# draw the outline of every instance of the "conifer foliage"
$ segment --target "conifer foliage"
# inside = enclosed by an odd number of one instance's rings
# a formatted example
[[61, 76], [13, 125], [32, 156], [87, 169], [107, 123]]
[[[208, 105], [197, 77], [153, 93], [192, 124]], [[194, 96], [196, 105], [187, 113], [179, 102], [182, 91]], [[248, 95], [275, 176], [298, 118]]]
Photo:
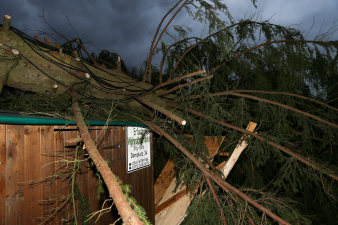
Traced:
[[[69, 89], [81, 96], [80, 107], [86, 118], [107, 119], [114, 115], [116, 120], [134, 120], [144, 123], [155, 133], [155, 163], [163, 159], [174, 158], [177, 182], [198, 190], [194, 196], [183, 224], [323, 224], [333, 224], [338, 221], [337, 210], [338, 155], [337, 151], [338, 125], [337, 107], [338, 87], [338, 40], [328, 40], [326, 34], [314, 40], [307, 39], [296, 29], [253, 19], [234, 20], [225, 4], [219, 0], [178, 0], [160, 22], [151, 44], [141, 79], [150, 85], [108, 71], [90, 64], [88, 59], [80, 58], [76, 66], [59, 62], [55, 63], [53, 58], [42, 52], [57, 50], [37, 43], [15, 30], [30, 48], [73, 76], [87, 72], [96, 81], [89, 81], [84, 78], [73, 84], [61, 83], [65, 88], [64, 92], [52, 93], [47, 97], [40, 94], [24, 93], [18, 98], [20, 91], [5, 87], [3, 91], [4, 100], [0, 100], [1, 108], [29, 111], [36, 111], [36, 106], [45, 105], [40, 111], [71, 116], [73, 113], [70, 106]], [[243, 136], [249, 144], [225, 181], [216, 166], [226, 160], [222, 153], [231, 154]], [[208, 34], [204, 37], [196, 37], [187, 25], [174, 25], [174, 19], [180, 13], [188, 13], [195, 21], [209, 25]], [[203, 141], [205, 136], [225, 136], [225, 140], [216, 156], [211, 158]], [[104, 51], [95, 59], [114, 61], [117, 55]], [[2, 60], [11, 60], [17, 63], [8, 69], [13, 71], [22, 58], [12, 58], [2, 55]], [[163, 57], [158, 68], [152, 64], [154, 53]], [[245, 131], [245, 127], [251, 121], [258, 124], [254, 132]], [[136, 102], [143, 105], [143, 110], [134, 111], [124, 105], [132, 106]], [[100, 90], [105, 96], [112, 94], [111, 99], [97, 95]], [[72, 57], [79, 57], [70, 51], [65, 53]], [[21, 106], [16, 100], [20, 98]]]
[[[163, 57], [158, 71], [151, 76], [151, 70], [145, 70], [144, 79], [171, 80], [194, 71], [206, 70], [202, 76], [190, 77], [180, 82], [180, 89], [174, 84], [160, 96], [174, 103], [188, 123], [185, 127], [163, 122], [160, 116], [154, 120], [164, 128], [207, 166], [216, 166], [225, 159], [216, 155], [212, 164], [202, 140], [204, 136], [226, 136], [226, 140], [219, 153], [224, 152], [231, 153], [245, 131], [246, 125], [251, 121], [258, 123], [258, 127], [248, 141], [248, 147], [240, 158], [227, 180], [241, 191], [291, 224], [306, 224], [317, 223], [334, 224], [337, 219], [335, 215], [337, 199], [337, 164], [338, 160], [336, 139], [338, 133], [337, 100], [338, 62], [337, 41], [325, 39], [325, 35], [313, 40], [305, 39], [301, 32], [293, 28], [285, 27], [265, 21], [246, 20], [234, 21], [224, 4], [219, 1], [180, 1], [197, 20], [210, 25], [209, 34], [204, 37], [189, 37], [189, 29], [173, 29], [174, 43], [161, 42], [160, 51]], [[178, 182], [184, 182], [189, 188], [199, 184], [200, 190], [207, 190], [207, 194], [195, 196], [183, 224], [225, 224], [220, 213], [224, 213], [228, 224], [269, 224], [275, 221], [241, 198], [232, 199], [232, 193], [226, 192], [215, 180], [214, 185], [218, 201], [207, 184], [204, 172], [196, 169], [195, 165], [168, 142], [165, 146], [167, 154], [174, 159]], [[221, 12], [228, 16], [226, 20], [219, 20]], [[193, 141], [189, 140], [186, 134], [193, 134]], [[313, 197], [309, 196], [311, 192], [315, 193]], [[221, 202], [221, 211], [217, 201]]]

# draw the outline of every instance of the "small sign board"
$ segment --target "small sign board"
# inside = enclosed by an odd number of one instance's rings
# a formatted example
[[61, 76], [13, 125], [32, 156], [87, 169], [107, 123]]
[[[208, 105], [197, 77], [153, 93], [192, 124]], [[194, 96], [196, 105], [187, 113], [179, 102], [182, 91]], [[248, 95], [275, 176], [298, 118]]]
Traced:
[[147, 167], [151, 165], [151, 161], [150, 134], [149, 130], [147, 128], [137, 127], [127, 127], [127, 139], [126, 137], [127, 143], [127, 171], [128, 173]]

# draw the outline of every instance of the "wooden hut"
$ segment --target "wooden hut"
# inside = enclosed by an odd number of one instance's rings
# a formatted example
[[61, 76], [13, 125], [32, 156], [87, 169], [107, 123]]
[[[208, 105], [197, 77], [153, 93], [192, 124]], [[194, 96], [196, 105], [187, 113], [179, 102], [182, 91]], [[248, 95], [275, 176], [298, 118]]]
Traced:
[[[69, 204], [62, 205], [64, 200], [68, 198], [71, 190], [80, 191], [82, 197], [75, 196], [76, 211], [79, 216], [100, 210], [105, 200], [104, 195], [98, 195], [98, 188], [100, 191], [100, 180], [95, 172], [91, 167], [87, 160], [81, 161], [76, 180], [76, 185], [72, 184], [71, 179], [66, 176], [57, 176], [64, 171], [71, 171], [74, 164], [70, 162], [74, 157], [75, 145], [71, 142], [79, 135], [75, 122], [41, 116], [32, 116], [15, 113], [1, 112], [0, 117], [0, 224], [13, 225], [11, 224], [30, 225], [39, 224], [51, 214], [56, 213], [54, 217], [49, 220], [46, 224], [72, 224], [74, 208]], [[108, 163], [114, 173], [126, 184], [131, 185], [132, 194], [140, 205], [146, 210], [148, 218], [154, 223], [153, 161], [151, 148], [152, 144], [148, 149], [144, 149], [144, 155], [149, 154], [149, 156], [141, 157], [130, 150], [128, 144], [135, 144], [135, 139], [126, 138], [130, 129], [138, 130], [142, 129], [142, 124], [121, 122], [111, 122], [106, 127], [104, 121], [89, 121], [89, 128], [92, 137], [96, 142], [99, 150]], [[106, 213], [99, 218], [97, 224], [112, 224], [118, 217], [117, 213], [113, 211]], [[79, 161], [87, 157], [84, 153], [79, 155]], [[104, 206], [109, 206], [112, 202], [106, 201]], [[135, 157], [142, 159], [135, 163]]]

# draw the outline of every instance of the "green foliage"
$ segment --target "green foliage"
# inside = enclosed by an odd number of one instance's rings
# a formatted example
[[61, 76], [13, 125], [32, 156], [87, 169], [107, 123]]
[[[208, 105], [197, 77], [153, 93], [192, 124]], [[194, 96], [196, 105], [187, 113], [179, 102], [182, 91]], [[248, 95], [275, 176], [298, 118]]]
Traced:
[[89, 205], [89, 201], [87, 197], [83, 195], [82, 194], [80, 190], [76, 184], [75, 195], [75, 199], [79, 201], [78, 205], [79, 213], [78, 218], [82, 225], [92, 225], [92, 222], [87, 220], [88, 219], [88, 215], [91, 213], [90, 210]]
[[123, 193], [126, 199], [131, 207], [138, 217], [140, 221], [142, 221], [144, 225], [151, 225], [151, 223], [148, 219], [146, 212], [143, 208], [143, 207], [138, 204], [137, 203], [136, 199], [130, 195], [131, 191], [131, 186], [127, 184], [123, 184], [123, 182], [117, 177], [115, 177], [120, 186]]
[[[163, 82], [195, 71], [206, 70], [205, 74], [184, 79], [166, 86], [167, 89], [213, 75], [213, 79], [205, 79], [160, 97], [187, 121], [187, 125], [183, 127], [172, 121], [162, 114], [155, 112], [150, 120], [161, 127], [199, 159], [203, 165], [217, 165], [227, 159], [218, 155], [211, 160], [204, 142], [204, 136], [226, 136], [226, 140], [220, 148], [220, 152], [232, 153], [243, 134], [232, 127], [245, 129], [249, 122], [254, 120], [258, 125], [255, 131], [267, 141], [262, 141], [252, 137], [247, 139], [248, 146], [227, 178], [227, 182], [238, 188], [253, 199], [292, 224], [334, 224], [337, 220], [337, 182], [326, 176], [327, 172], [337, 175], [338, 155], [337, 149], [338, 131], [337, 127], [338, 119], [337, 109], [338, 103], [338, 40], [305, 40], [300, 31], [289, 27], [272, 24], [268, 21], [254, 21], [249, 19], [234, 21], [227, 7], [222, 1], [217, 0], [205, 1], [188, 1], [184, 8], [196, 20], [209, 26], [209, 34], [205, 37], [192, 36], [192, 29], [183, 25], [173, 27], [174, 33], [166, 32], [176, 43], [166, 43], [162, 41], [156, 52], [163, 55], [160, 69], [151, 64], [152, 85], [160, 83], [160, 73]], [[194, 197], [184, 224], [222, 224], [219, 208], [200, 170], [187, 158], [162, 136], [157, 138], [155, 147], [160, 146], [161, 167], [169, 157], [174, 159], [177, 182], [182, 182], [188, 187], [199, 187], [199, 191]], [[72, 115], [68, 108], [71, 102], [67, 96], [51, 96], [47, 99], [32, 93], [26, 93], [7, 89], [0, 101], [0, 107], [26, 111], [36, 111], [36, 107], [43, 112], [51, 112]], [[273, 224], [274, 222], [264, 214], [242, 200], [212, 184], [229, 224]], [[105, 119], [112, 110], [112, 104], [103, 100], [84, 99], [81, 103], [87, 118]], [[147, 223], [145, 213], [130, 195], [130, 187], [119, 182], [126, 197], [141, 220]], [[114, 112], [118, 119], [125, 118], [130, 119], [149, 120], [145, 114], [138, 114], [116, 107]], [[272, 141], [276, 145], [282, 146], [303, 157], [309, 163], [316, 163], [320, 168], [316, 170], [272, 146]], [[97, 58], [104, 61], [106, 66], [115, 65], [117, 55], [103, 50]], [[192, 114], [192, 109], [214, 119], [228, 124], [227, 128], [211, 120], [198, 117]], [[102, 180], [98, 175], [99, 193], [103, 191]], [[216, 175], [220, 172], [211, 167]], [[139, 95], [147, 94], [148, 90]], [[137, 76], [135, 69], [132, 73]]]
[[[337, 109], [331, 107], [337, 107], [338, 63], [338, 48], [337, 41], [319, 40], [306, 40], [298, 30], [262, 21], [243, 20], [236, 22], [231, 19], [221, 22], [210, 17], [219, 17], [216, 12], [227, 9], [213, 5], [214, 1], [194, 1], [190, 9], [191, 15], [200, 22], [214, 21], [208, 24], [210, 35], [204, 38], [189, 37], [189, 33], [184, 33], [184, 37], [171, 44], [163, 43], [159, 50], [163, 55], [163, 72], [163, 80], [170, 79], [206, 68], [206, 74], [214, 74], [214, 79], [201, 81], [176, 91], [174, 97], [164, 96], [167, 100], [174, 100], [177, 109], [181, 110], [182, 116], [188, 123], [182, 128], [173, 123], [161, 123], [162, 127], [206, 165], [209, 156], [203, 141], [205, 136], [226, 136], [226, 140], [219, 151], [231, 153], [243, 134], [192, 114], [191, 110], [197, 111], [217, 120], [243, 128], [251, 121], [257, 122], [258, 126], [255, 131], [267, 140], [290, 149], [313, 163], [330, 168], [337, 175], [338, 156], [337, 151], [338, 129], [306, 116], [309, 113], [334, 124], [338, 123]], [[331, 179], [273, 147], [269, 143], [254, 139], [248, 139], [249, 145], [236, 164], [226, 181], [238, 187], [247, 187], [252, 190], [260, 190], [260, 195], [249, 193], [251, 197], [259, 202], [265, 198], [272, 202], [261, 203], [292, 224], [303, 224], [320, 223], [331, 224], [335, 217], [337, 197], [337, 182], [319, 182], [324, 178]], [[177, 181], [189, 186], [198, 185], [201, 189], [202, 174], [190, 160], [186, 158], [164, 138], [159, 138], [161, 148], [166, 152], [163, 157], [174, 158]], [[273, 224], [271, 220], [262, 216], [260, 212], [242, 202], [236, 204], [220, 190], [215, 188], [218, 197], [221, 201], [229, 224], [250, 224], [249, 217], [256, 223]], [[184, 224], [222, 224], [219, 209], [209, 192], [203, 196], [195, 196]], [[306, 206], [304, 199], [309, 197], [310, 190], [316, 191], [316, 202]], [[214, 167], [225, 159], [217, 156], [213, 160]], [[180, 82], [181, 84], [201, 78], [197, 76]], [[285, 105], [301, 110], [297, 112], [284, 107]], [[319, 207], [321, 201], [326, 201], [328, 206]], [[241, 97], [231, 93], [240, 93], [249, 96]], [[209, 17], [205, 16], [209, 10], [214, 12]], [[192, 139], [184, 134], [194, 135]], [[326, 218], [320, 214], [325, 211]], [[250, 95], [257, 98], [251, 100]]]

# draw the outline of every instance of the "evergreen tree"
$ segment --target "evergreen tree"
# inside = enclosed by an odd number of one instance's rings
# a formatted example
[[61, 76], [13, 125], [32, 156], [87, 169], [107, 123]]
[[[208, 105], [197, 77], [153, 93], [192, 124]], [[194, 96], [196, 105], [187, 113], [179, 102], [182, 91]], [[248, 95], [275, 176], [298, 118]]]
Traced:
[[[161, 43], [159, 50], [163, 55], [160, 70], [160, 80], [171, 80], [194, 71], [206, 70], [202, 77], [195, 76], [181, 81], [181, 88], [176, 89], [177, 83], [168, 87], [173, 91], [165, 91], [160, 95], [168, 101], [175, 102], [176, 108], [181, 111], [184, 119], [189, 122], [183, 127], [163, 122], [157, 124], [186, 147], [197, 158], [204, 159], [202, 164], [215, 167], [225, 159], [217, 155], [211, 163], [203, 141], [205, 136], [226, 136], [226, 141], [221, 147], [221, 152], [227, 152], [231, 154], [242, 135], [247, 124], [251, 121], [258, 123], [257, 135], [249, 140], [249, 145], [226, 180], [291, 224], [335, 224], [337, 220], [337, 170], [338, 160], [336, 139], [338, 134], [337, 118], [337, 86], [338, 80], [337, 41], [324, 39], [306, 40], [298, 30], [264, 21], [243, 20], [234, 21], [221, 1], [184, 1], [180, 2], [196, 20], [209, 24], [209, 35], [201, 38], [188, 37], [189, 29], [173, 29], [179, 33], [170, 35], [181, 38], [173, 43]], [[222, 224], [220, 213], [224, 213], [228, 224], [256, 224], [260, 222], [267, 224], [273, 223], [266, 215], [240, 199], [234, 201], [231, 194], [215, 184], [214, 189], [220, 202], [222, 210], [217, 205], [211, 190], [206, 184], [206, 174], [196, 169], [196, 164], [186, 157], [164, 138], [159, 137], [165, 144], [166, 154], [174, 159], [178, 183], [182, 182], [188, 187], [198, 186], [208, 194], [195, 196], [183, 224]], [[224, 21], [218, 18], [217, 12], [227, 12], [228, 20]], [[150, 76], [152, 70], [145, 70], [145, 79], [153, 78], [155, 75]], [[156, 41], [154, 41], [149, 53], [155, 52]], [[193, 134], [193, 142], [186, 135]], [[162, 121], [160, 116], [155, 121]]]
[[[37, 54], [48, 61], [28, 69], [38, 69], [51, 79], [50, 73], [57, 71], [66, 71], [70, 78], [54, 80], [61, 86], [47, 97], [38, 94], [32, 102], [33, 93], [25, 93], [19, 98], [8, 89], [0, 103], [2, 108], [30, 111], [36, 106], [45, 111], [71, 115], [68, 90], [71, 89], [81, 96], [80, 106], [87, 118], [105, 119], [114, 112], [116, 120], [131, 119], [147, 124], [153, 131], [158, 133], [157, 141], [165, 150], [165, 157], [174, 159], [178, 184], [182, 182], [188, 187], [198, 187], [202, 194], [191, 196], [193, 200], [183, 224], [272, 224], [276, 222], [286, 224], [334, 224], [337, 219], [337, 150], [338, 122], [337, 113], [338, 41], [324, 39], [306, 40], [298, 30], [273, 24], [268, 21], [234, 20], [225, 4], [218, 0], [179, 0], [168, 12], [160, 23], [153, 39], [145, 66], [143, 80], [154, 85], [141, 84], [121, 73], [115, 73], [89, 64], [78, 58], [81, 54], [75, 55], [67, 54], [72, 64], [57, 61], [46, 53], [56, 50], [38, 43], [11, 27], [19, 37], [15, 41], [23, 40], [32, 49], [24, 50], [22, 56]], [[172, 31], [168, 28], [177, 14], [185, 11], [198, 21], [209, 25], [209, 34], [205, 37], [189, 37], [189, 28], [174, 25]], [[243, 134], [249, 146], [242, 155], [227, 179], [223, 180], [216, 166], [224, 160], [220, 153], [232, 153]], [[212, 160], [203, 141], [205, 136], [225, 136], [226, 140]], [[21, 57], [9, 57], [4, 53], [17, 46], [3, 46], [1, 52], [2, 61], [16, 62], [3, 73], [27, 70]], [[146, 106], [149, 110], [134, 111], [122, 106], [136, 101]], [[116, 54], [103, 51], [100, 57], [108, 63], [115, 63]], [[151, 64], [154, 53], [161, 53], [163, 58], [159, 69]], [[258, 124], [254, 133], [244, 130], [250, 120]], [[168, 32], [177, 40], [173, 43], [163, 43], [162, 38]], [[82, 50], [72, 42], [70, 49]], [[45, 87], [40, 85], [39, 90]]]

